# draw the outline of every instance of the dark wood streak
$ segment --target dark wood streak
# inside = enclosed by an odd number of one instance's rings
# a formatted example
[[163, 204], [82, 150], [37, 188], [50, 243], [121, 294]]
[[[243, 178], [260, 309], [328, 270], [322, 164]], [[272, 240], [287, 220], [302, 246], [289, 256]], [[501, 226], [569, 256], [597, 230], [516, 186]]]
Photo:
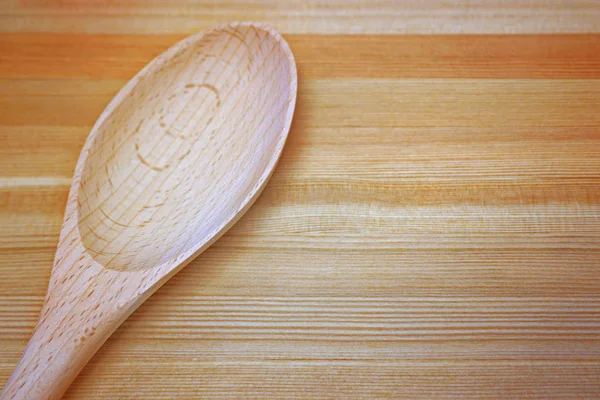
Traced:
[[165, 165], [159, 166], [155, 165], [145, 159], [140, 153], [139, 144], [137, 143], [135, 144], [136, 154], [138, 159], [142, 164], [151, 169], [158, 172], [162, 171], [168, 168], [172, 164], [168, 163], [164, 164]]
[[104, 211], [102, 207], [99, 207], [99, 209], [104, 216], [113, 223], [122, 227], [128, 228], [131, 225], [128, 225], [120, 223], [111, 217]]

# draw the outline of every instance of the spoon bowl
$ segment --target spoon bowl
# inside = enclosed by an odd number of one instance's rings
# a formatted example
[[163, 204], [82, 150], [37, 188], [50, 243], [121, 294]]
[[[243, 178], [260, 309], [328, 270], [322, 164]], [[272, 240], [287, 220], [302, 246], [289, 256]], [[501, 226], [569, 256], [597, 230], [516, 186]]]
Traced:
[[230, 222], [258, 191], [270, 173], [284, 143], [291, 118], [294, 87], [289, 52], [270, 31], [252, 24], [222, 27], [182, 42], [161, 56], [124, 88], [99, 120], [86, 147], [87, 155], [81, 164], [81, 180], [76, 195], [79, 202], [76, 215], [79, 236], [88, 254], [102, 267], [118, 270], [133, 271], [172, 265], [174, 260], [194, 254], [206, 239], [212, 238]]
[[297, 82], [295, 62], [287, 44], [273, 28], [258, 23], [235, 23], [221, 26], [183, 40], [152, 61], [117, 94], [95, 124], [82, 150], [75, 172], [48, 290], [39, 321], [20, 361], [4, 389], [0, 398], [58, 398], [101, 345], [128, 315], [169, 278], [218, 238], [249, 208], [267, 182], [279, 158], [289, 130], [295, 105]]

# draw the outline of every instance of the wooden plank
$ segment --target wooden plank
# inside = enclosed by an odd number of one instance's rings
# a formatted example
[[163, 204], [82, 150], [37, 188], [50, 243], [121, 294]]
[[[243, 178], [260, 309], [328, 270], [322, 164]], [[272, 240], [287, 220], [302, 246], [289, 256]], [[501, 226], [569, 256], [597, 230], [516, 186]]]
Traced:
[[[413, 35], [338, 35], [290, 34], [285, 37], [294, 52], [301, 79], [378, 78], [382, 79], [405, 78], [537, 79], [600, 79], [600, 35], [437, 35], [433, 36]], [[170, 46], [183, 39], [186, 35], [118, 35], [90, 34], [2, 33], [0, 39], [0, 78], [77, 78], [130, 79], [151, 60]]]
[[573, 0], [567, 2], [560, 0], [524, 0], [512, 2], [501, 0], [488, 0], [441, 2], [406, 0], [389, 1], [373, 0], [350, 2], [339, 0], [324, 2], [282, 2], [275, 0], [263, 0], [251, 2], [223, 2], [180, 0], [171, 2], [134, 0], [122, 1], [24, 0], [5, 1], [0, 13], [0, 26], [2, 31], [51, 32], [132, 33], [160, 34], [196, 32], [223, 22], [250, 20], [267, 22], [284, 33], [378, 33], [409, 33], [428, 34], [451, 33], [582, 33], [599, 32], [600, 8], [595, 1]]
[[[300, 399], [308, 397], [329, 399], [334, 398], [357, 399], [368, 397], [377, 398], [413, 398], [418, 399], [462, 397], [464, 393], [473, 398], [535, 397], [540, 398], [576, 398], [570, 394], [576, 392], [582, 396], [594, 398], [598, 390], [598, 384], [588, 378], [598, 372], [594, 364], [580, 361], [552, 363], [542, 362], [458, 362], [451, 360], [431, 362], [414, 361], [402, 363], [380, 361], [366, 362], [353, 362], [342, 360], [337, 363], [329, 361], [257, 361], [228, 363], [228, 359], [218, 363], [209, 362], [200, 367], [193, 361], [171, 359], [157, 362], [148, 361], [136, 363], [134, 367], [125, 361], [111, 363], [110, 368], [98, 368], [84, 380], [80, 380], [67, 394], [66, 399], [78, 399], [91, 392], [94, 398], [110, 399], [115, 392], [123, 393], [125, 398], [134, 398], [138, 396], [168, 399], [172, 397], [171, 385], [177, 385], [181, 397], [188, 398], [205, 397], [238, 398], [242, 397], [255, 399], [268, 398]], [[131, 385], [123, 385], [123, 377], [133, 373], [138, 377], [134, 385], [140, 389], [134, 390]], [[103, 380], [106, 384], [100, 388], [92, 382], [94, 378]], [[555, 344], [539, 350], [544, 351], [561, 347]], [[173, 370], [173, 375], [160, 374], [165, 369]], [[535, 384], [522, 376], [535, 378]]]
[[[332, 79], [300, 81], [294, 129], [348, 127], [408, 128], [413, 127], [459, 127], [502, 126], [509, 127], [580, 126], [582, 121], [586, 121], [584, 126], [596, 126], [600, 121], [600, 114], [596, 112], [600, 104], [600, 80], [545, 80], [391, 79]], [[121, 80], [20, 80], [0, 80], [0, 125], [11, 126], [39, 125], [46, 126], [92, 126], [104, 108], [125, 82]]]
[[[188, 297], [175, 295], [176, 285], [168, 284], [124, 324], [99, 352], [67, 394], [66, 398], [111, 398], [116, 392], [125, 397], [146, 395], [158, 398], [172, 398], [174, 391], [181, 397], [270, 397], [299, 398], [308, 394], [314, 397], [348, 397], [377, 396], [393, 398], [399, 396], [424, 397], [423, 386], [441, 398], [464, 393], [493, 397], [499, 394], [513, 396], [568, 397], [573, 393], [594, 397], [599, 388], [598, 381], [588, 379], [597, 372], [598, 347], [598, 300], [584, 299], [510, 298], [408, 298], [328, 297], [308, 298], [235, 296], [213, 297]], [[10, 301], [10, 310], [19, 310], [18, 316], [3, 316], [3, 335], [13, 336], [33, 323], [37, 299], [17, 298]], [[18, 345], [7, 346], [12, 358], [18, 356]], [[135, 381], [123, 385], [124, 377], [135, 377]], [[27, 315], [28, 324], [23, 324], [23, 315]], [[7, 306], [2, 300], [0, 309]]]

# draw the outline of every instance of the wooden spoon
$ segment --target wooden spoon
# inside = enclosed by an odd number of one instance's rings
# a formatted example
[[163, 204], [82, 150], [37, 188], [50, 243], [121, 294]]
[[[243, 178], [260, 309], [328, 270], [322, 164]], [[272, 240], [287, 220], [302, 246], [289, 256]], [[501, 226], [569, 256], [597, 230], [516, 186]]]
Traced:
[[220, 26], [181, 41], [151, 62], [116, 95], [94, 126], [83, 148], [75, 171], [48, 290], [38, 323], [20, 361], [1, 394], [2, 399], [59, 398], [90, 358], [122, 322], [160, 286], [218, 238], [239, 219], [255, 200], [269, 179], [283, 148], [292, 119], [297, 91], [297, 74], [293, 56], [285, 40], [271, 27], [255, 23], [236, 23]]

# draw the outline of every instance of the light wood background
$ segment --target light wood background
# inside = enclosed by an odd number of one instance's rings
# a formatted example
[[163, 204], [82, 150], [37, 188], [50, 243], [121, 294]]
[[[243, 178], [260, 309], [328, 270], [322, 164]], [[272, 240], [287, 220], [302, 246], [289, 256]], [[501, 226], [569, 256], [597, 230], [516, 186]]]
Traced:
[[225, 21], [249, 19], [268, 22], [284, 34], [296, 56], [299, 74], [298, 106], [289, 139], [278, 169], [257, 203], [231, 231], [163, 287], [123, 325], [90, 362], [65, 396], [70, 399], [162, 398], [412, 398], [521, 397], [600, 397], [600, 3], [596, 1], [447, 1], [436, 4], [427, 1], [301, 2], [179, 2], [42, 0], [14, 0], [0, 6], [0, 386], [8, 379], [35, 324], [46, 288], [76, 158], [93, 123], [115, 93], [152, 58], [187, 35]]

